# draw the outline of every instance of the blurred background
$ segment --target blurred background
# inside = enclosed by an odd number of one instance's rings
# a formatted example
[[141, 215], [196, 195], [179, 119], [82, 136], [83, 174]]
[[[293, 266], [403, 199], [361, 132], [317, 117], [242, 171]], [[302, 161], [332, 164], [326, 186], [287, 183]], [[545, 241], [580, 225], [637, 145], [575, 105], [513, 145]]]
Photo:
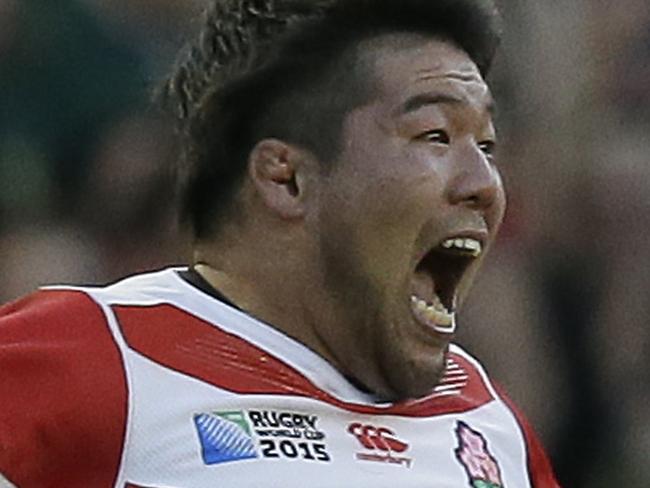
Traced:
[[[509, 192], [509, 210], [501, 237], [461, 317], [461, 342], [480, 358], [528, 415], [545, 442], [564, 487], [650, 487], [650, 255], [650, 2], [644, 0], [601, 1], [597, 0], [501, 0], [507, 35], [491, 82], [500, 105], [501, 166]], [[0, 0], [0, 302], [7, 302], [46, 283], [105, 283], [131, 273], [187, 262], [189, 245], [175, 224], [171, 170], [177, 152], [169, 124], [150, 103], [151, 93], [196, 25], [204, 0]]]

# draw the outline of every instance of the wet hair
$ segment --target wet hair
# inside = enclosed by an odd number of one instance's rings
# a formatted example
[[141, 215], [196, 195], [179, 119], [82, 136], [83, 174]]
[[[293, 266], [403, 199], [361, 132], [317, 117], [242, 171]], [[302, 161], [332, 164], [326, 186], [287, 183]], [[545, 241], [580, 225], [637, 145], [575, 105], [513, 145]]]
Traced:
[[415, 33], [450, 42], [465, 51], [485, 76], [488, 72], [500, 38], [499, 17], [492, 0], [215, 0], [205, 14], [200, 35], [183, 55], [162, 90], [162, 100], [176, 120], [182, 148], [178, 174], [182, 220], [191, 225], [195, 238], [209, 237], [218, 227], [218, 223], [232, 208], [233, 197], [246, 171], [249, 153], [260, 139], [273, 137], [311, 150], [325, 166], [337, 154], [341, 124], [345, 114], [371, 95], [358, 66], [355, 48], [363, 40], [390, 33]]

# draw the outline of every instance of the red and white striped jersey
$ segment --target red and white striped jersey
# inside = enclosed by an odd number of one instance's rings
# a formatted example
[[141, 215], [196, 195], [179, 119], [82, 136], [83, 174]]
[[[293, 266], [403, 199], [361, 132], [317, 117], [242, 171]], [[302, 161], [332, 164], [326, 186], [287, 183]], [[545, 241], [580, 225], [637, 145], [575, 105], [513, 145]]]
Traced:
[[48, 288], [0, 308], [0, 486], [88, 488], [101, 487], [193, 488], [416, 487], [548, 488], [557, 486], [545, 454], [526, 423], [489, 379], [480, 364], [457, 345], [451, 345], [443, 379], [428, 397], [399, 403], [381, 403], [358, 389], [321, 357], [277, 330], [195, 288], [179, 276], [176, 268], [135, 276], [104, 288]]

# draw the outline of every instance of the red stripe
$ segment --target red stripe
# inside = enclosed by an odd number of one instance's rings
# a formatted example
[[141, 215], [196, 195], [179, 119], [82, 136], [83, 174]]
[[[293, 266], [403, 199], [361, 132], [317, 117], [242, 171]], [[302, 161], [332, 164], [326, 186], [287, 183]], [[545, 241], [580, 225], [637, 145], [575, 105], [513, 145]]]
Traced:
[[223, 389], [243, 394], [260, 394], [293, 395], [315, 398], [353, 412], [373, 414], [391, 414], [421, 417], [461, 412], [476, 408], [492, 400], [491, 396], [479, 374], [473, 366], [461, 356], [453, 355], [453, 359], [468, 373], [467, 383], [461, 394], [427, 398], [399, 403], [387, 409], [343, 402], [318, 388], [299, 372], [278, 358], [242, 339], [175, 307], [166, 304], [153, 306], [113, 306], [127, 343], [132, 349], [162, 365]]
[[526, 443], [527, 451], [527, 464], [529, 475], [533, 488], [561, 488], [556, 479], [548, 457], [542, 445], [533, 429], [523, 414], [505, 392], [499, 385], [495, 385], [498, 394], [512, 412], [523, 432]]
[[107, 327], [101, 310], [88, 296], [79, 292], [46, 291], [34, 294], [18, 302], [0, 308], [0, 396], [0, 471], [21, 488], [74, 487], [113, 487], [120, 464], [125, 429], [127, 388], [120, 354]]

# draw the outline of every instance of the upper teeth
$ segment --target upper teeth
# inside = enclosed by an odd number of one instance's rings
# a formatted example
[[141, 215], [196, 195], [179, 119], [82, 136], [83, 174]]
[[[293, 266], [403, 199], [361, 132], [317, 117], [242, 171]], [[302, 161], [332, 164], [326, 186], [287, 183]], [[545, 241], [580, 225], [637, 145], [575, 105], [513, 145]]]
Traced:
[[446, 249], [457, 249], [471, 253], [471, 255], [476, 257], [480, 255], [482, 251], [482, 244], [478, 240], [470, 238], [451, 238], [446, 240], [442, 243], [442, 247]]

